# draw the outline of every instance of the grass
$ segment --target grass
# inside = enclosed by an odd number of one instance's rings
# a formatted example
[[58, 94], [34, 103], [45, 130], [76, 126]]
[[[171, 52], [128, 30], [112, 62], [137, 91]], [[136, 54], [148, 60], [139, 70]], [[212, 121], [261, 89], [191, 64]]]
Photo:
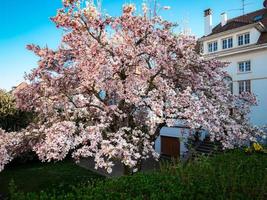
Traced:
[[[25, 186], [17, 184], [17, 188], [13, 188], [11, 198], [15, 200], [30, 200], [34, 199], [51, 200], [70, 200], [74, 199], [81, 200], [97, 199], [101, 200], [116, 199], [134, 199], [138, 200], [163, 199], [196, 200], [194, 199], [225, 200], [263, 200], [267, 199], [267, 155], [258, 153], [247, 154], [239, 150], [235, 150], [208, 158], [206, 157], [201, 157], [197, 160], [184, 164], [179, 163], [171, 164], [163, 164], [160, 170], [155, 172], [139, 173], [133, 176], [128, 176], [112, 179], [104, 179], [91, 183], [86, 182], [86, 175], [81, 185], [70, 187], [66, 190], [56, 189], [48, 190], [44, 192], [25, 192]], [[50, 176], [50, 182], [70, 182], [85, 172], [79, 172], [80, 168], [75, 171], [72, 165], [73, 174], [65, 172], [61, 172], [59, 166]], [[55, 181], [60, 174], [71, 174], [72, 178], [66, 179], [66, 177], [62, 177]], [[34, 177], [31, 181], [36, 181]], [[45, 187], [40, 185], [38, 188]], [[34, 172], [29, 174], [35, 175]]]
[[98, 179], [104, 178], [90, 171], [85, 169], [78, 166], [74, 163], [70, 161], [62, 161], [64, 162], [50, 163], [31, 163], [17, 166], [13, 166], [9, 167], [0, 173], [0, 193], [7, 194], [9, 185], [12, 180], [19, 189], [24, 192], [39, 192], [42, 190], [50, 190], [55, 188], [59, 188], [61, 190], [67, 190], [71, 185], [79, 184]]

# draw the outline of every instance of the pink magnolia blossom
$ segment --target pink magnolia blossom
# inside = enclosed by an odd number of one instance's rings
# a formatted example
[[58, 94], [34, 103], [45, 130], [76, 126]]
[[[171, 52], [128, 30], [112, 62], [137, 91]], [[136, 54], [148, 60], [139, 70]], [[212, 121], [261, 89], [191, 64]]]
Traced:
[[[77, 160], [84, 157], [94, 157], [97, 168], [105, 168], [110, 174], [115, 160], [119, 160], [123, 165], [137, 172], [141, 159], [146, 159], [150, 156], [159, 157], [153, 148], [155, 139], [159, 136], [159, 129], [166, 125], [171, 126], [180, 120], [193, 130], [203, 129], [208, 130], [212, 140], [221, 141], [225, 148], [232, 148], [246, 143], [260, 131], [250, 125], [248, 117], [250, 106], [256, 103], [255, 96], [246, 93], [240, 96], [232, 95], [223, 80], [227, 75], [224, 71], [225, 64], [215, 60], [207, 60], [200, 56], [196, 50], [196, 39], [188, 36], [177, 36], [172, 33], [172, 24], [157, 17], [151, 19], [134, 14], [135, 9], [134, 5], [124, 5], [122, 17], [111, 17], [101, 14], [93, 4], [88, 4], [83, 8], [78, 0], [74, 1], [64, 0], [64, 6], [52, 20], [59, 27], [67, 30], [62, 39], [62, 43], [57, 50], [31, 45], [26, 47], [40, 57], [37, 67], [26, 77], [30, 85], [16, 93], [18, 107], [22, 109], [34, 110], [38, 115], [39, 122], [20, 133], [21, 137], [17, 142], [21, 143], [26, 142], [22, 139], [27, 136], [28, 143], [42, 161], [61, 160], [69, 153]], [[16, 138], [15, 134], [8, 138], [6, 133], [0, 132], [1, 141], [0, 146], [1, 151], [0, 170], [15, 154], [19, 154], [22, 149], [16, 149], [9, 145], [12, 137]]]

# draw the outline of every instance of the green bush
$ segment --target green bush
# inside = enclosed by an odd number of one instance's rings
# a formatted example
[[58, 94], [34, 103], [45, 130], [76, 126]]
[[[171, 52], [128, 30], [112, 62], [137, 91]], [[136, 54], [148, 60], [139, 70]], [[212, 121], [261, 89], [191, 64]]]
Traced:
[[25, 112], [20, 110], [16, 108], [15, 101], [15, 100], [11, 93], [6, 92], [0, 89], [0, 128], [1, 128], [7, 131], [17, 131], [23, 128], [27, 127], [28, 124], [31, 123], [34, 118], [34, 114], [31, 112]]
[[176, 164], [163, 166], [160, 171], [149, 173], [140, 173], [133, 176], [127, 176], [114, 179], [106, 180], [87, 185], [82, 185], [78, 187], [73, 187], [67, 192], [55, 191], [35, 193], [27, 193], [19, 192], [13, 187], [11, 199], [22, 200], [41, 199], [39, 200], [54, 199], [64, 200], [69, 199], [149, 199], [217, 199], [221, 200], [230, 199], [250, 200], [259, 199], [267, 199], [267, 156], [263, 154], [255, 154], [247, 155], [243, 152], [239, 151], [234, 151], [208, 158], [203, 157], [193, 162], [185, 164]]

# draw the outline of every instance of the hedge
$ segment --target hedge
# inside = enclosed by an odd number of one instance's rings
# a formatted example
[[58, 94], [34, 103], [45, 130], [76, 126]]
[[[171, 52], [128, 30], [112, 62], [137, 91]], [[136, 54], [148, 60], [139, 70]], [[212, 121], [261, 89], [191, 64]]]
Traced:
[[241, 151], [238, 150], [218, 155], [210, 158], [202, 157], [195, 161], [190, 162], [186, 164], [163, 164], [159, 171], [147, 173], [139, 173], [132, 176], [128, 176], [96, 182], [89, 185], [82, 185], [74, 187], [67, 191], [49, 191], [37, 193], [26, 193], [20, 192], [13, 185], [11, 188], [11, 199], [18, 200], [28, 200], [37, 199], [44, 200], [48, 199], [52, 200], [85, 199], [136, 199], [184, 199], [188, 200], [193, 199], [214, 199], [219, 200], [232, 199], [236, 200], [267, 199], [267, 158], [266, 154], [254, 153], [249, 155]]

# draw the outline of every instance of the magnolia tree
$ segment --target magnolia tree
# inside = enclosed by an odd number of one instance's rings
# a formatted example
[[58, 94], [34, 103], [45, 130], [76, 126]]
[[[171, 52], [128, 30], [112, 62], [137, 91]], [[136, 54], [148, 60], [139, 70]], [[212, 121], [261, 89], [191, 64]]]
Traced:
[[100, 13], [98, 9], [91, 3], [84, 4], [77, 0], [64, 0], [64, 6], [52, 19], [58, 27], [66, 30], [60, 46], [56, 51], [29, 44], [28, 48], [41, 58], [37, 66], [27, 77], [29, 85], [17, 92], [17, 103], [20, 108], [26, 110], [34, 110], [38, 115], [38, 123], [31, 125], [17, 135], [13, 134], [9, 135], [0, 130], [0, 146], [1, 152], [0, 169], [16, 155], [28, 148], [33, 149], [42, 161], [63, 160], [69, 153], [77, 160], [83, 157], [94, 157], [96, 168], [105, 168], [110, 174], [115, 161], [119, 161], [125, 166], [126, 172], [140, 170], [141, 161], [151, 156], [158, 157], [153, 147], [155, 139], [159, 136], [160, 127], [174, 125], [178, 119], [194, 130], [203, 129], [208, 130], [212, 140], [219, 140], [225, 148], [232, 148], [237, 145], [242, 145], [255, 137], [258, 131], [250, 125], [247, 116], [251, 106], [256, 103], [254, 96], [247, 94], [236, 96], [229, 92], [227, 85], [223, 80], [227, 75], [223, 70], [225, 64], [214, 60], [206, 60], [197, 53], [195, 39], [187, 36], [177, 36], [172, 33], [173, 25], [157, 16], [152, 18], [147, 16], [147, 7], [143, 4], [143, 15], [136, 15], [134, 5], [124, 5], [122, 15], [118, 17], [111, 17]]

